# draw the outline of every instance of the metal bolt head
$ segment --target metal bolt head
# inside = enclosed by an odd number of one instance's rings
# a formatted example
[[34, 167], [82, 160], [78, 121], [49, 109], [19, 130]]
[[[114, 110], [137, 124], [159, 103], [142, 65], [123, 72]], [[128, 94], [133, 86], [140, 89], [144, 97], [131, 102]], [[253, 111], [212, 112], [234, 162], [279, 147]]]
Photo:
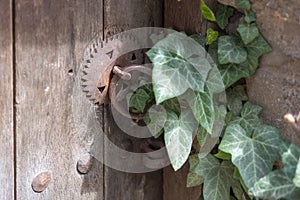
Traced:
[[83, 154], [80, 158], [77, 163], [77, 171], [81, 174], [87, 174], [90, 170], [92, 166], [93, 162], [93, 157], [88, 153], [84, 153], [86, 154]]
[[39, 193], [44, 191], [48, 186], [50, 181], [51, 181], [52, 173], [49, 171], [44, 171], [46, 172], [42, 172], [36, 176], [33, 180], [31, 185], [34, 192], [35, 192]]

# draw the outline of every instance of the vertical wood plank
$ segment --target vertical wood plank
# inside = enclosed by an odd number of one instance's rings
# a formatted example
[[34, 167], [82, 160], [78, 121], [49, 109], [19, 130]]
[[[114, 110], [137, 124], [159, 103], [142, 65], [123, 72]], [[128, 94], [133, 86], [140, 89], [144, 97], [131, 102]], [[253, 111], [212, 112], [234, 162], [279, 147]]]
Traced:
[[12, 12], [12, 1], [0, 0], [0, 84], [1, 88], [0, 103], [0, 112], [1, 110], [0, 119], [0, 161], [1, 159], [0, 168], [0, 199], [14, 199], [14, 167], [13, 144], [13, 78], [13, 53]]
[[[17, 199], [103, 199], [103, 168], [101, 163], [95, 162], [87, 175], [79, 175], [76, 169], [77, 161], [87, 148], [87, 144], [83, 142], [89, 139], [84, 134], [90, 124], [82, 124], [74, 119], [82, 118], [89, 122], [87, 107], [83, 103], [82, 107], [74, 106], [74, 99], [78, 98], [77, 94], [82, 93], [77, 81], [78, 68], [84, 49], [96, 33], [102, 33], [103, 19], [103, 0], [82, 1], [78, 0], [63, 1], [57, 0], [52, 1], [42, 0], [15, 0], [16, 17], [15, 22], [16, 44], [16, 98], [17, 168]], [[51, 171], [51, 179], [48, 187], [42, 193], [34, 193], [31, 187], [32, 179], [42, 171]], [[82, 126], [81, 130], [78, 126]]]
[[[104, 0], [104, 33], [106, 38], [120, 32], [134, 28], [141, 27], [147, 27], [152, 26], [161, 27], [162, 25], [163, 0], [145, 0], [147, 1], [133, 0], [124, 1], [116, 0]], [[162, 170], [143, 174], [134, 174], [122, 172], [106, 167], [105, 170], [105, 199], [108, 200], [114, 199], [131, 200], [145, 200], [162, 199]], [[121, 145], [123, 149], [135, 152], [141, 152], [140, 145], [142, 141], [136, 138], [130, 137], [119, 129], [114, 120], [109, 109], [106, 107], [105, 114], [105, 127], [106, 133], [112, 142]], [[105, 155], [105, 159], [113, 159], [109, 155]]]
[[[179, 1], [169, 0], [165, 0], [164, 20], [164, 27], [168, 28], [172, 28], [178, 31], [183, 31], [189, 35], [197, 33], [203, 35], [205, 35], [207, 29], [217, 27], [212, 23], [206, 21], [203, 17], [200, 10], [200, 6], [199, 0], [187, 0]], [[201, 187], [197, 187], [189, 188], [186, 187], [186, 181], [187, 175], [189, 171], [189, 165], [187, 162], [179, 171], [175, 172], [171, 166], [164, 169], [164, 182], [163, 186], [164, 192], [164, 200], [182, 199], [197, 200], [201, 193]], [[206, 4], [213, 10], [214, 10], [218, 1], [205, 0]]]

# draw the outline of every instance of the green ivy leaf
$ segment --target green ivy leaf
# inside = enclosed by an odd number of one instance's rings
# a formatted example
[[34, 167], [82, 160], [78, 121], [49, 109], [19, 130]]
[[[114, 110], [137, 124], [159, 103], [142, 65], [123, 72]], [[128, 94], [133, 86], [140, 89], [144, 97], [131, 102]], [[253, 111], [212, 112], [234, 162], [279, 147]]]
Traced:
[[205, 88], [204, 92], [194, 92], [190, 90], [184, 95], [184, 97], [187, 101], [193, 112], [195, 117], [199, 123], [207, 132], [211, 134], [213, 129], [214, 119], [215, 119], [214, 110], [213, 99], [206, 85]]
[[232, 16], [234, 12], [233, 8], [231, 8], [225, 5], [219, 3], [217, 4], [216, 17], [216, 21], [218, 25], [221, 29], [223, 29], [227, 26], [229, 17], [231, 17]]
[[265, 39], [259, 34], [260, 35], [256, 38], [250, 43], [246, 46], [248, 54], [252, 56], [257, 58], [264, 54], [268, 53], [273, 50], [272, 49], [271, 47]]
[[241, 114], [241, 117], [234, 117], [231, 122], [231, 124], [240, 124], [242, 128], [246, 129], [245, 130], [250, 132], [257, 128], [261, 123], [261, 121], [259, 118], [259, 113], [261, 112], [262, 108], [249, 102], [246, 102], [243, 107]]
[[278, 170], [271, 172], [267, 175], [259, 180], [259, 181], [255, 183], [254, 187], [249, 190], [252, 193], [258, 198], [271, 199], [286, 199], [295, 200], [299, 199], [300, 193], [300, 188], [296, 187], [292, 179], [295, 173], [297, 165], [300, 155], [300, 147], [291, 144], [286, 152], [282, 154], [282, 159], [284, 166], [283, 170]]
[[167, 117], [167, 113], [163, 106], [156, 105], [158, 106], [153, 106], [150, 108], [148, 110], [144, 118], [144, 120], [150, 132], [153, 136], [153, 137], [158, 138], [162, 133]]
[[240, 24], [237, 29], [237, 31], [240, 35], [243, 41], [246, 45], [253, 41], [255, 38], [259, 36], [259, 32], [258, 28], [257, 28], [255, 23], [253, 23], [249, 25], [247, 24]]
[[227, 102], [227, 106], [230, 112], [231, 112], [236, 116], [240, 115], [243, 107], [243, 101], [247, 101], [248, 99], [248, 97], [243, 86], [242, 85], [238, 85], [232, 89], [229, 88], [226, 92]]
[[243, 129], [239, 124], [232, 124], [227, 127], [223, 138], [219, 147], [219, 149], [232, 155], [232, 162], [237, 166], [242, 177], [247, 187], [252, 187], [254, 183], [271, 171], [275, 160], [279, 157], [278, 152], [278, 147], [280, 143], [279, 132], [275, 127], [260, 125], [256, 125], [256, 129], [252, 131], [247, 129]]
[[244, 19], [247, 23], [251, 23], [256, 21], [256, 17], [254, 12], [251, 10], [247, 13], [247, 14]]
[[178, 100], [178, 98], [171, 98], [173, 99], [169, 99], [161, 103], [161, 104], [166, 110], [175, 112], [178, 116], [179, 116], [181, 112], [181, 108], [180, 104]]
[[196, 173], [190, 172], [187, 175], [187, 187], [192, 187], [199, 186], [203, 183], [204, 179], [200, 176], [199, 177]]
[[200, 9], [201, 11], [203, 16], [208, 20], [212, 21], [216, 21], [216, 19], [213, 12], [212, 11], [205, 3], [204, 0], [200, 0]]
[[237, 64], [245, 62], [247, 58], [247, 52], [245, 48], [241, 45], [239, 40], [238, 37], [234, 36], [220, 36], [218, 42], [218, 59], [220, 64], [236, 63]]
[[145, 109], [145, 107], [154, 97], [151, 84], [147, 84], [140, 87], [134, 92], [131, 94], [130, 92], [129, 105], [129, 109], [130, 107], [132, 111], [138, 113], [143, 113]]
[[215, 157], [223, 160], [231, 160], [231, 154], [225, 153], [227, 152], [219, 151], [218, 153], [214, 155]]
[[207, 28], [206, 37], [206, 43], [207, 45], [211, 44], [215, 41], [217, 40], [219, 32], [218, 34], [218, 31], [214, 31], [213, 29], [209, 28], [208, 30]]
[[178, 119], [177, 115], [173, 112], [167, 112], [167, 120], [165, 124], [164, 130], [165, 130], [164, 138], [166, 145], [167, 151], [172, 165], [175, 171], [182, 167], [182, 166], [188, 158], [192, 145], [193, 135], [193, 131], [195, 131], [198, 125], [197, 121], [195, 119], [191, 110], [187, 110], [182, 112]]
[[235, 3], [237, 7], [241, 9], [245, 9], [249, 10], [251, 8], [251, 4], [250, 4], [249, 0], [236, 0]]
[[245, 62], [241, 64], [234, 64], [220, 65], [218, 66], [224, 85], [224, 87], [227, 88], [234, 84], [235, 82], [244, 77], [247, 77], [249, 74], [248, 70], [248, 66], [249, 66], [247, 62]]
[[200, 176], [204, 178], [203, 194], [204, 198], [204, 199], [215, 200], [229, 200], [230, 198], [230, 185], [232, 177], [231, 176], [233, 173], [233, 167], [230, 161], [224, 161], [220, 163], [217, 158], [216, 158], [210, 154], [209, 154], [203, 158], [201, 158], [199, 163], [195, 169], [195, 172]]
[[191, 155], [189, 158], [190, 170], [187, 176], [187, 187], [193, 187], [198, 186], [202, 184], [204, 180], [203, 177], [199, 176], [196, 172], [195, 174], [195, 169], [198, 164], [199, 164], [199, 160], [197, 155]]
[[205, 47], [206, 43], [206, 38], [198, 34], [194, 34], [190, 36], [189, 37], [193, 39], [199, 44], [204, 47]]

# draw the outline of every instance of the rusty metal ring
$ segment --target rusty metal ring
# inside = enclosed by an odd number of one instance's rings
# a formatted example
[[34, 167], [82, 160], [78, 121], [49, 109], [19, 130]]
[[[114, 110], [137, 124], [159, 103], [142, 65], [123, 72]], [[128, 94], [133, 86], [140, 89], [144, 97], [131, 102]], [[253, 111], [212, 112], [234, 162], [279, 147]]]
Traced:
[[[116, 91], [118, 84], [119, 79], [120, 81], [120, 77], [116, 75], [115, 74], [111, 80], [109, 87], [109, 93], [110, 101], [112, 105], [119, 113], [128, 118], [139, 120], [143, 119], [144, 115], [143, 113], [132, 113], [128, 110], [127, 110], [122, 106], [118, 103], [117, 96], [117, 91]], [[152, 70], [149, 68], [142, 65], [132, 65], [134, 66], [130, 66], [122, 68], [122, 71], [129, 73], [133, 71], [139, 71], [149, 76], [150, 78], [152, 75]]]

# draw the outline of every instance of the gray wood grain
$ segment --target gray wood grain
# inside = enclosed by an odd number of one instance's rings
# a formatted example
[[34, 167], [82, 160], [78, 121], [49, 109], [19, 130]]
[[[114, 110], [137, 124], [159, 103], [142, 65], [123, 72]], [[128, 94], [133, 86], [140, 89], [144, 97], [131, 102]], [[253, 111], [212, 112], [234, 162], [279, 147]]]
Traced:
[[0, 85], [1, 89], [0, 102], [0, 108], [1, 112], [0, 117], [0, 161], [1, 159], [0, 168], [0, 199], [14, 199], [14, 167], [13, 144], [13, 79], [13, 49], [12, 26], [12, 2], [10, 1], [0, 0]]
[[[157, 0], [146, 1], [134, 0], [124, 1], [116, 0], [104, 0], [104, 33], [106, 38], [117, 33], [133, 28], [155, 26], [162, 26], [162, 14], [163, 0]], [[107, 167], [105, 167], [105, 200], [117, 199], [128, 200], [157, 200], [162, 199], [162, 170], [143, 174], [137, 174], [121, 172]], [[133, 137], [131, 137], [122, 131], [120, 129], [116, 124], [108, 106], [105, 110], [105, 132], [113, 143], [128, 151], [137, 152], [141, 152], [141, 144], [143, 141]], [[114, 159], [108, 152], [105, 156], [106, 160]], [[110, 147], [105, 142], [106, 148]], [[124, 163], [126, 166], [126, 159]]]
[[[103, 199], [103, 168], [101, 163], [96, 160], [88, 174], [80, 175], [76, 170], [76, 164], [81, 155], [88, 151], [97, 132], [92, 132], [99, 127], [99, 123], [95, 122], [95, 116], [91, 105], [87, 100], [81, 90], [79, 83], [79, 65], [85, 48], [96, 33], [102, 34], [102, 13], [103, 4], [102, 0], [85, 1], [73, 0], [69, 1], [25, 0], [15, 0], [15, 6], [16, 16], [15, 20], [16, 42], [16, 104], [17, 179], [17, 199]], [[44, 171], [51, 171], [51, 179], [47, 188], [42, 193], [34, 193], [31, 187], [31, 182], [36, 175]]]

